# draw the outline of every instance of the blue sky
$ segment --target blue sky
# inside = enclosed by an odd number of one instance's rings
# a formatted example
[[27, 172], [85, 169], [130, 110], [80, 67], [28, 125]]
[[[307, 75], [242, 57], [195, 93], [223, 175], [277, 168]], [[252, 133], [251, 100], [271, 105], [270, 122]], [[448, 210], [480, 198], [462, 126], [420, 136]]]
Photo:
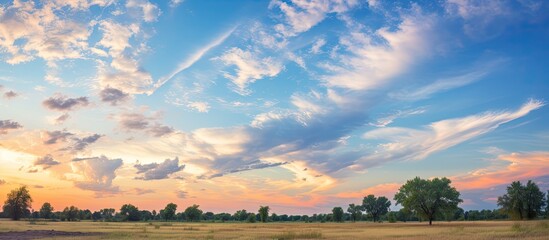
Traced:
[[[58, 208], [84, 197], [81, 208], [99, 208], [111, 204], [124, 204], [130, 196], [141, 208], [158, 209], [170, 201], [183, 205], [195, 203], [214, 211], [235, 211], [242, 208], [253, 210], [260, 205], [269, 204], [275, 212], [308, 213], [327, 211], [333, 207], [357, 203], [367, 194], [385, 195], [391, 199], [400, 185], [412, 177], [449, 177], [462, 193], [464, 209], [495, 208], [495, 199], [511, 181], [535, 179], [545, 190], [549, 171], [548, 76], [549, 5], [543, 1], [385, 1], [323, 0], [221, 1], [74, 0], [70, 1], [3, 1], [0, 10], [0, 159], [0, 194], [21, 183], [31, 186], [39, 201], [50, 201]], [[67, 194], [62, 200], [50, 193], [55, 189]], [[228, 204], [218, 202], [228, 198], [234, 199]]]

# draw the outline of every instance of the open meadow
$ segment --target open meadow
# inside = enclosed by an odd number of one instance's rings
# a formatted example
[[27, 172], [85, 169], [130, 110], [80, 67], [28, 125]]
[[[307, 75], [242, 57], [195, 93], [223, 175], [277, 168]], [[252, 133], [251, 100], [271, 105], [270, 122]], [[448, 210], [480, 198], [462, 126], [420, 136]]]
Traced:
[[[205, 223], [156, 222], [150, 223], [139, 222], [141, 223], [90, 222], [86, 221], [78, 222], [39, 222], [17, 221], [0, 221], [0, 239], [32, 239], [25, 238], [21, 235], [7, 235], [10, 231], [21, 232], [31, 230], [45, 230], [34, 236], [46, 239], [472, 239], [548, 239], [549, 233], [549, 221], [523, 221], [519, 222], [507, 221], [448, 222], [436, 222], [433, 226], [429, 226], [425, 223], [374, 223], [368, 222], [342, 223]], [[52, 236], [45, 233], [52, 230], [67, 232], [80, 232], [80, 235], [66, 236]]]

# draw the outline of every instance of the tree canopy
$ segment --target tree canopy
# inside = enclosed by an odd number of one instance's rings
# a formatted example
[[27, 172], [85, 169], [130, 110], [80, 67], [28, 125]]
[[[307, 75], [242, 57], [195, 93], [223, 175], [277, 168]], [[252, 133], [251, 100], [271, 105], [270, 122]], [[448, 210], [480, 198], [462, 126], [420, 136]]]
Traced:
[[169, 203], [164, 209], [163, 214], [164, 219], [167, 221], [167, 220], [171, 220], [175, 219], [177, 207], [177, 205], [173, 203]]
[[258, 211], [261, 221], [262, 222], [266, 222], [269, 214], [269, 210], [270, 210], [269, 206], [260, 206], [259, 210]]
[[131, 221], [139, 221], [141, 218], [139, 210], [137, 207], [131, 204], [125, 204], [121, 207], [120, 212], [120, 214], [124, 216], [125, 216], [126, 220]]
[[391, 203], [386, 197], [382, 196], [377, 198], [373, 195], [369, 195], [365, 197], [364, 197], [362, 206], [367, 213], [372, 216], [374, 222], [375, 222], [379, 221], [380, 217], [388, 212], [390, 207]]
[[333, 217], [334, 221], [337, 222], [343, 222], [343, 218], [344, 212], [342, 208], [340, 207], [335, 207], [332, 209]]
[[463, 202], [463, 200], [459, 198], [460, 194], [455, 188], [450, 185], [451, 180], [444, 178], [435, 178], [431, 180], [422, 179], [418, 177], [409, 180], [403, 185], [402, 185], [394, 197], [397, 205], [400, 204], [406, 209], [415, 213], [429, 220], [429, 226], [438, 214], [441, 214], [456, 211], [459, 203]]
[[33, 201], [30, 195], [29, 191], [25, 185], [21, 187], [13, 190], [7, 195], [7, 199], [4, 204], [3, 211], [13, 220], [20, 220], [25, 214], [31, 206], [32, 201]]
[[47, 219], [50, 219], [52, 215], [54, 209], [49, 202], [45, 202], [42, 206], [39, 212], [40, 213], [40, 217]]
[[498, 197], [498, 205], [502, 207], [504, 211], [508, 212], [512, 218], [519, 219], [534, 219], [541, 214], [542, 209], [546, 202], [544, 201], [545, 195], [533, 181], [529, 180], [526, 185], [522, 185], [520, 181], [516, 181], [512, 183], [507, 188], [507, 193], [502, 196]]
[[199, 205], [194, 204], [191, 206], [187, 207], [184, 213], [186, 217], [189, 221], [197, 221], [201, 218], [203, 211], [199, 209]]

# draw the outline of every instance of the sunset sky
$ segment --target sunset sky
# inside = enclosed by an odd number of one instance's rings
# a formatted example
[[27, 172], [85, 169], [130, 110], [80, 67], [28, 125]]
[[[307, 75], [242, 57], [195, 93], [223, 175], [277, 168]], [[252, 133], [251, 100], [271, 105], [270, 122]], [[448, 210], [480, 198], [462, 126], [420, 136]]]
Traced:
[[179, 210], [196, 203], [205, 211], [234, 213], [238, 208], [256, 212], [260, 205], [269, 205], [275, 213], [304, 214], [328, 212], [334, 207], [360, 203], [367, 194], [383, 195], [391, 199], [401, 184], [417, 176], [424, 178], [448, 177], [463, 196], [463, 209], [496, 209], [496, 199], [511, 181], [534, 179], [545, 192], [549, 187], [549, 10], [547, 0], [487, 1], [450, 0], [430, 1], [325, 0], [257, 1], [172, 0], [168, 1], [60, 0], [42, 1], [2, 0], [0, 7], [0, 202], [11, 189], [27, 184], [37, 210], [47, 200], [58, 210], [70, 205], [94, 210], [131, 203], [142, 209], [158, 210], [170, 202], [178, 204]]

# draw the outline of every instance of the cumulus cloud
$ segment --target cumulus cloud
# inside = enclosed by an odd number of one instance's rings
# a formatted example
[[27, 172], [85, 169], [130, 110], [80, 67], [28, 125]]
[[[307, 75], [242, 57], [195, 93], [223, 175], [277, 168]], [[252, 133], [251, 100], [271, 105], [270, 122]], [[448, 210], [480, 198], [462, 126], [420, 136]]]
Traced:
[[83, 150], [89, 145], [95, 142], [100, 138], [103, 136], [98, 134], [94, 134], [83, 138], [80, 138], [76, 137], [72, 138], [72, 143], [70, 146], [63, 149], [61, 150], [66, 150], [74, 152], [82, 151]]
[[34, 163], [35, 166], [42, 166], [42, 167], [44, 170], [56, 165], [57, 165], [61, 163], [53, 159], [52, 155], [48, 154], [44, 156], [36, 159]]
[[115, 106], [126, 101], [129, 97], [129, 94], [125, 93], [122, 91], [118, 89], [107, 87], [102, 90], [99, 94], [101, 99], [101, 101], [109, 103], [113, 106]]
[[57, 130], [55, 131], [48, 131], [44, 134], [46, 134], [46, 138], [43, 143], [47, 145], [55, 144], [59, 142], [60, 141], [66, 141], [66, 140], [69, 136], [73, 136], [74, 134], [69, 132], [65, 130]]
[[152, 22], [156, 21], [159, 16], [161, 15], [162, 11], [154, 4], [146, 0], [128, 0], [126, 4], [127, 9], [128, 8], [136, 8], [141, 10], [142, 12], [143, 20], [146, 22]]
[[159, 117], [149, 117], [144, 115], [140, 113], [123, 113], [117, 116], [118, 123], [120, 128], [127, 131], [143, 131], [151, 134], [156, 137], [160, 137], [170, 133], [174, 132], [174, 129], [168, 126], [160, 125], [157, 121]]
[[17, 97], [19, 94], [15, 92], [10, 90], [11, 91], [8, 91], [4, 93], [4, 97], [7, 99], [11, 99]]
[[137, 179], [150, 180], [166, 179], [172, 174], [180, 171], [184, 169], [185, 165], [179, 166], [179, 160], [176, 156], [176, 158], [172, 160], [168, 159], [161, 163], [139, 164], [135, 164], [134, 167], [138, 170], [137, 173], [144, 175], [141, 177], [137, 177]]
[[63, 95], [57, 95], [49, 98], [43, 101], [43, 105], [47, 108], [51, 110], [64, 111], [68, 111], [81, 107], [88, 106], [89, 102], [87, 97], [71, 98], [68, 97]]
[[0, 120], [0, 135], [3, 134], [7, 134], [9, 130], [13, 130], [17, 129], [22, 128], [22, 125], [17, 122], [16, 122], [9, 120]]
[[275, 28], [282, 35], [291, 37], [303, 32], [307, 31], [325, 19], [327, 15], [332, 13], [339, 14], [346, 12], [355, 7], [359, 4], [359, 1], [353, 0], [331, 1], [318, 0], [306, 1], [293, 0], [289, 2], [274, 0], [269, 4], [270, 8], [278, 8], [284, 17], [285, 23], [276, 25]]
[[215, 58], [221, 61], [226, 65], [236, 67], [235, 74], [225, 73], [224, 76], [231, 80], [236, 88], [233, 90], [242, 95], [247, 95], [252, 92], [246, 87], [252, 83], [265, 77], [273, 77], [279, 74], [283, 68], [282, 64], [271, 57], [260, 58], [256, 56], [258, 54], [247, 50], [243, 50], [237, 47], [233, 47], [222, 55], [221, 57]]
[[532, 111], [544, 106], [543, 102], [536, 100], [530, 100], [515, 111], [487, 112], [462, 118], [451, 119], [435, 122], [421, 129], [414, 129], [393, 127], [376, 129], [365, 133], [363, 137], [367, 139], [377, 139], [388, 140], [388, 143], [380, 144], [374, 153], [363, 158], [362, 160], [365, 165], [375, 165], [386, 161], [403, 160], [415, 160], [422, 159], [435, 152], [443, 150], [478, 136], [491, 132], [501, 125], [526, 115]]
[[80, 159], [71, 163], [74, 169], [74, 173], [81, 176], [82, 180], [76, 180], [74, 183], [76, 187], [85, 190], [93, 191], [99, 193], [116, 193], [120, 192], [119, 186], [113, 186], [112, 182], [116, 177], [115, 171], [123, 165], [122, 159], [109, 159], [103, 155], [99, 157], [95, 157]]

